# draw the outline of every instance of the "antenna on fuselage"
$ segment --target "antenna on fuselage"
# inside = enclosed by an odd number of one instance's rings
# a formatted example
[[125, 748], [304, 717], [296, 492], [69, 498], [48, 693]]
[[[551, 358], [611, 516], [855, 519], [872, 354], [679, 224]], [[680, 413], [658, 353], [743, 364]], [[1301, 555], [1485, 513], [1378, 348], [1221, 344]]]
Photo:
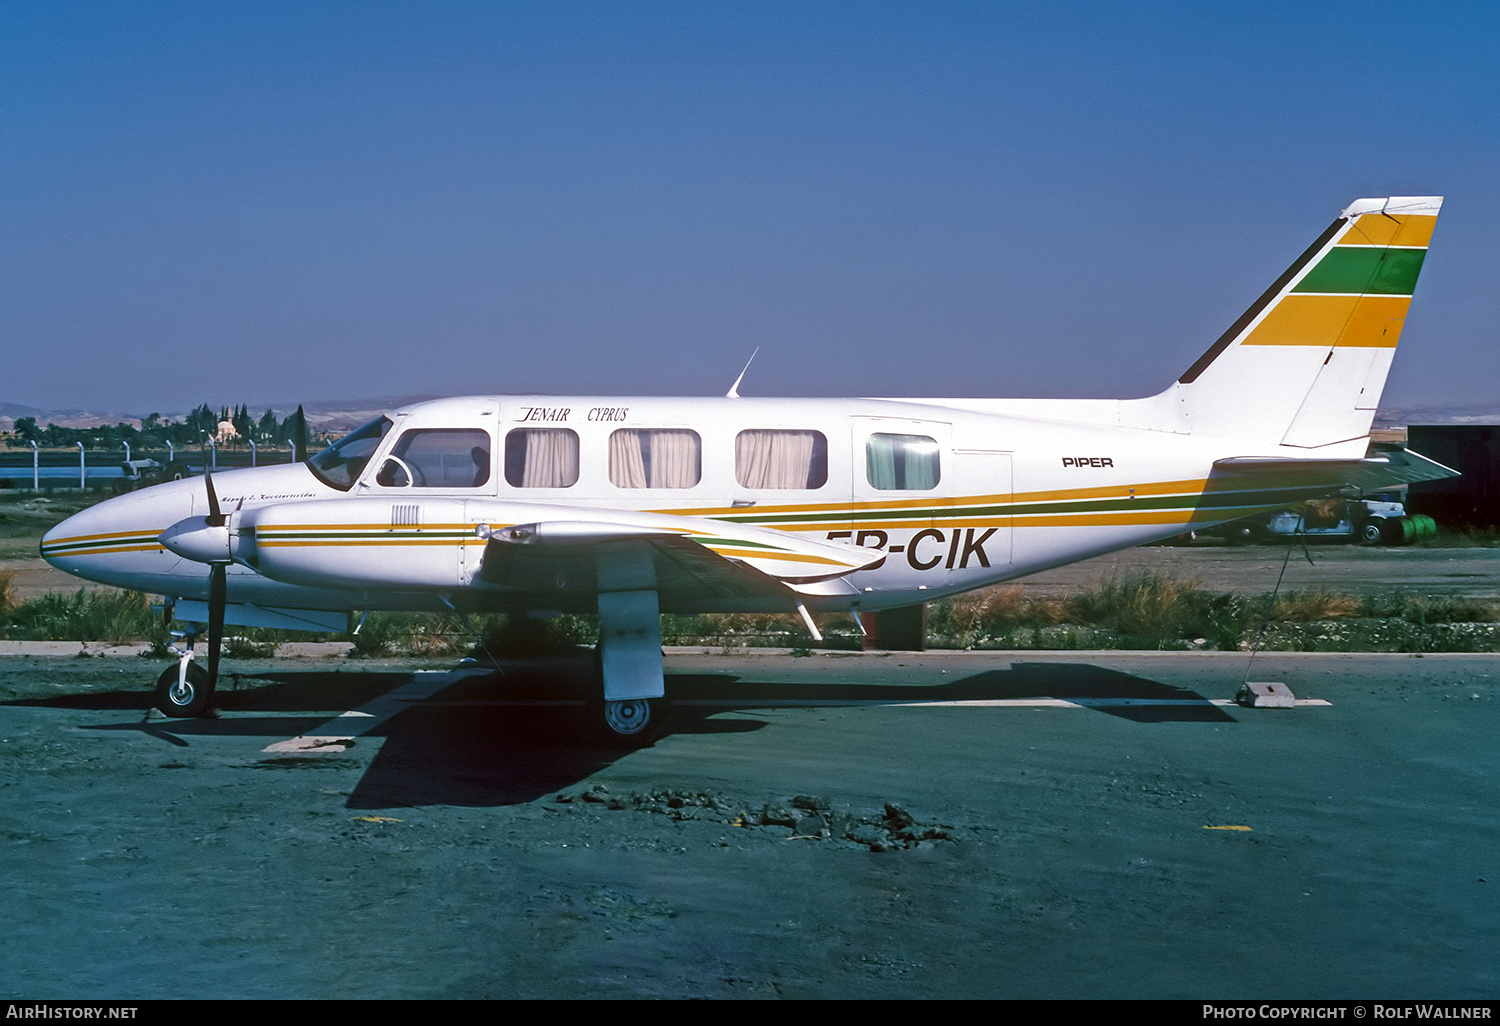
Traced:
[[739, 398], [738, 388], [751, 363], [759, 351], [759, 347], [756, 347], [751, 356], [731, 387], [726, 394], [726, 398]]

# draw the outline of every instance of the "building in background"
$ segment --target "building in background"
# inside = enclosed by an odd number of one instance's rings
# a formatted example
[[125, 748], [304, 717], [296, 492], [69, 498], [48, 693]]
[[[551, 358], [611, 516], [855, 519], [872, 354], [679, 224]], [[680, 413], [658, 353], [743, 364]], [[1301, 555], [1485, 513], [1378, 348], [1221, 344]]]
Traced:
[[1483, 528], [1500, 527], [1500, 425], [1410, 425], [1407, 430], [1407, 443], [1411, 449], [1460, 472], [1460, 477], [1409, 485], [1406, 504], [1408, 512], [1432, 516], [1443, 529]]

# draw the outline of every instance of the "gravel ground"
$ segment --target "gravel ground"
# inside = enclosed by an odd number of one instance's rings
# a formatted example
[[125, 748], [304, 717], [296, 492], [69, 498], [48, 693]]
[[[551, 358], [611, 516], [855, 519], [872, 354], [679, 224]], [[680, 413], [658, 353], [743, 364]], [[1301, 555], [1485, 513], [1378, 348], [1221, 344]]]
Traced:
[[233, 661], [216, 718], [169, 722], [146, 712], [157, 664], [134, 659], [0, 657], [0, 875], [7, 921], [0, 943], [0, 989], [17, 998], [296, 997], [882, 997], [1485, 998], [1500, 992], [1500, 825], [1496, 821], [1500, 656], [1261, 655], [1254, 672], [1320, 702], [1281, 712], [1224, 705], [1247, 672], [1243, 654], [981, 653], [671, 656], [672, 729], [650, 749], [623, 753], [586, 744], [576, 704], [589, 683], [583, 663], [507, 665], [501, 673], [411, 672], [411, 664], [321, 660]]

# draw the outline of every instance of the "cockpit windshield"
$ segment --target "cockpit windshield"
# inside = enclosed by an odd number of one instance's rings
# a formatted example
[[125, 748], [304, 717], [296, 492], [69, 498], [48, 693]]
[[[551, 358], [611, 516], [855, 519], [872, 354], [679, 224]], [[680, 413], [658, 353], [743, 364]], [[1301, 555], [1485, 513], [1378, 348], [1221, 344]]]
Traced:
[[347, 491], [358, 478], [383, 438], [392, 426], [392, 421], [383, 416], [366, 423], [307, 460], [306, 464], [321, 481], [335, 488]]

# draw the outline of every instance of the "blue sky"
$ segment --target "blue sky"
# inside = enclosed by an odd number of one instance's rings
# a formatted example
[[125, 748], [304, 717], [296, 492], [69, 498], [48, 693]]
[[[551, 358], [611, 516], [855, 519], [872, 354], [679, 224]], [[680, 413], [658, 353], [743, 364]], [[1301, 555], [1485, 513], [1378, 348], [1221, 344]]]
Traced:
[[494, 392], [722, 394], [757, 345], [744, 395], [1144, 395], [1166, 386], [1357, 196], [1438, 193], [1447, 198], [1386, 393], [1386, 406], [1486, 400], [1500, 391], [1500, 9], [1491, 4], [652, 3], [0, 3], [0, 401], [127, 412], [394, 395]]

